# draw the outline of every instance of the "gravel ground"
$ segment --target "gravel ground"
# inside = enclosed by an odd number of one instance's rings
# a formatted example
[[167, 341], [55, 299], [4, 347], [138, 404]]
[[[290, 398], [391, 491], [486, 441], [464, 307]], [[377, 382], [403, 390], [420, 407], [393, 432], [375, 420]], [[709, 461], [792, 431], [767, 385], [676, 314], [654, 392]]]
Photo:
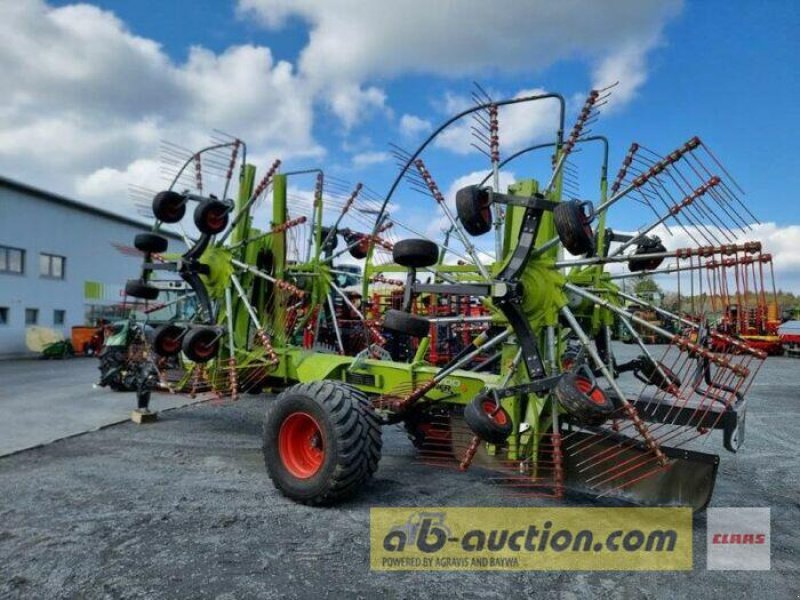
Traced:
[[[797, 438], [800, 409], [800, 360], [769, 359], [750, 394], [747, 441], [739, 456], [724, 452], [715, 438], [704, 449], [723, 454], [712, 506], [769, 506], [772, 510], [772, 570], [768, 572], [714, 572], [705, 570], [705, 515], [695, 516], [694, 571], [673, 573], [462, 573], [386, 573], [369, 571], [368, 518], [370, 506], [488, 506], [508, 503], [477, 473], [430, 469], [416, 462], [406, 437], [394, 427], [384, 431], [384, 457], [375, 480], [358, 498], [334, 508], [316, 509], [296, 505], [277, 494], [265, 474], [260, 449], [261, 418], [269, 398], [248, 396], [236, 403], [194, 405], [164, 413], [160, 422], [150, 426], [119, 425], [0, 459], [0, 598], [375, 598], [477, 597], [614, 598], [797, 598], [800, 593], [800, 538], [795, 534], [800, 515]], [[548, 500], [524, 500], [525, 505], [551, 506]], [[566, 504], [587, 504], [588, 500], [572, 498]]]

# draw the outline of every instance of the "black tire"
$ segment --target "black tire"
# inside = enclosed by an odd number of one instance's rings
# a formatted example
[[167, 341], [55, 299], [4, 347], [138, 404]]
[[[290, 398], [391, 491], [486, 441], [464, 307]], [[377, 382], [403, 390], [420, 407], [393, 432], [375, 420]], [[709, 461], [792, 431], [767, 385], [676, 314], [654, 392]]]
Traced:
[[164, 237], [160, 235], [151, 233], [143, 233], [135, 235], [134, 245], [139, 251], [146, 253], [162, 253], [166, 251], [168, 247], [168, 240]]
[[369, 250], [369, 239], [366, 238], [358, 234], [352, 232], [344, 235], [345, 244], [349, 247], [349, 252], [352, 257], [360, 260], [366, 258]]
[[608, 419], [615, 409], [613, 402], [595, 383], [583, 376], [569, 372], [562, 375], [554, 390], [555, 395], [561, 405], [569, 414], [580, 422], [588, 424], [599, 424]]
[[418, 450], [442, 457], [453, 456], [452, 416], [448, 409], [434, 408], [422, 411], [416, 411], [404, 420], [404, 428], [413, 446]]
[[159, 294], [159, 289], [139, 280], [130, 280], [126, 283], [125, 290], [126, 295], [136, 298], [147, 300], [155, 300]]
[[[267, 471], [276, 488], [285, 496], [299, 503], [311, 505], [329, 505], [354, 495], [367, 483], [377, 469], [381, 454], [382, 444], [380, 422], [373, 410], [365, 393], [342, 382], [318, 381], [293, 386], [282, 392], [267, 408], [263, 432], [263, 453]], [[306, 449], [305, 441], [307, 437], [310, 450]]]
[[332, 253], [338, 246], [339, 241], [337, 232], [329, 237], [328, 236], [332, 229], [328, 227], [321, 227], [321, 234], [322, 246], [321, 251], [324, 253]]
[[159, 355], [168, 357], [178, 355], [181, 351], [182, 343], [182, 339], [186, 332], [186, 328], [172, 324], [165, 324], [157, 327], [153, 334], [152, 347], [154, 352]]
[[186, 210], [186, 198], [182, 195], [176, 192], [170, 191], [162, 191], [155, 195], [152, 202], [152, 209], [155, 217], [159, 220], [166, 223], [176, 223], [184, 217]]
[[514, 430], [511, 418], [507, 411], [501, 406], [498, 411], [495, 401], [491, 397], [483, 396], [478, 396], [464, 408], [464, 420], [473, 433], [484, 441], [494, 444], [502, 444]]
[[[639, 255], [659, 253], [663, 253], [668, 252], [666, 248], [658, 237], [652, 236], [638, 243], [634, 255]], [[655, 270], [663, 263], [665, 257], [657, 257], [659, 258], [639, 259], [634, 258], [628, 261], [628, 267], [631, 272], [637, 272]]]
[[439, 256], [439, 248], [434, 242], [422, 239], [406, 239], [398, 242], [394, 245], [393, 252], [393, 256], [394, 262], [402, 266], [413, 268], [422, 268], [434, 265], [438, 262]]
[[492, 226], [491, 201], [490, 195], [486, 189], [475, 186], [470, 186], [460, 189], [456, 194], [456, 206], [458, 217], [465, 229], [470, 235], [479, 236], [484, 234], [490, 231]]
[[182, 346], [182, 350], [188, 359], [196, 363], [204, 363], [213, 359], [217, 354], [219, 350], [220, 340], [220, 334], [219, 330], [213, 327], [205, 327], [201, 326], [191, 328], [186, 334], [183, 339]]
[[198, 230], [202, 233], [210, 235], [215, 235], [225, 230], [228, 225], [230, 209], [228, 204], [217, 199], [210, 199], [199, 202], [194, 212], [194, 223]]
[[416, 337], [425, 337], [429, 335], [430, 331], [430, 322], [425, 318], [399, 310], [393, 309], [388, 309], [384, 315], [383, 327], [388, 330], [393, 332], [400, 333]]
[[554, 223], [560, 240], [564, 247], [572, 254], [578, 256], [593, 253], [595, 246], [595, 237], [591, 227], [591, 214], [587, 215], [584, 210], [590, 203], [577, 200], [571, 200], [558, 203], [553, 211]]
[[642, 357], [640, 368], [634, 370], [634, 375], [641, 381], [646, 384], [655, 386], [664, 391], [672, 393], [680, 389], [682, 384], [680, 378], [668, 367], [659, 361], [656, 361], [661, 370], [657, 369], [655, 364], [645, 357]]

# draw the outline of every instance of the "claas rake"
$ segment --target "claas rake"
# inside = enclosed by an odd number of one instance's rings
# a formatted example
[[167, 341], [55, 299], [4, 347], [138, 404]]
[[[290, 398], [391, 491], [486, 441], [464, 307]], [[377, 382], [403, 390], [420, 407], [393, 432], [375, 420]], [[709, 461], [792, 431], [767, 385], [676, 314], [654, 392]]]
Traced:
[[[359, 183], [353, 187], [316, 169], [282, 173], [276, 160], [257, 184], [242, 141], [224, 139], [196, 153], [168, 145], [168, 154], [177, 169], [169, 189], [153, 195], [154, 233], [136, 237], [135, 246], [146, 255], [140, 277], [128, 283], [127, 294], [151, 302], [165, 279], [181, 277], [197, 300], [195, 314], [160, 327], [149, 336], [154, 353], [181, 357], [188, 371], [176, 389], [204, 390], [235, 399], [243, 391], [283, 388], [267, 405], [263, 447], [267, 471], [278, 489], [292, 499], [309, 504], [333, 503], [358, 491], [378, 467], [383, 426], [402, 425], [426, 465], [484, 470], [504, 493], [562, 498], [571, 491], [647, 504], [705, 507], [712, 492], [720, 457], [704, 451], [703, 442], [719, 429], [725, 449], [735, 453], [743, 442], [748, 390], [767, 353], [745, 337], [769, 330], [776, 311], [770, 255], [748, 237], [756, 220], [742, 199], [742, 190], [706, 145], [695, 136], [664, 156], [633, 143], [613, 181], [608, 181], [608, 139], [590, 131], [613, 89], [591, 91], [570, 130], [565, 129], [565, 101], [558, 93], [496, 100], [478, 87], [474, 105], [445, 122], [414, 152], [392, 146], [401, 170], [384, 196]], [[489, 160], [485, 178], [447, 198], [436, 181], [428, 156], [438, 135], [471, 119], [476, 148]], [[556, 105], [555, 139], [503, 156], [501, 149], [503, 112], [531, 102]], [[671, 277], [679, 299], [668, 310], [619, 286], [626, 277]], [[592, 201], [576, 198], [576, 155], [588, 146], [601, 148], [599, 195]], [[501, 174], [522, 157], [537, 157], [546, 154], [544, 180], [524, 179], [500, 190]], [[652, 218], [635, 232], [613, 231], [607, 218], [616, 206], [638, 207]], [[611, 339], [615, 325], [626, 329], [641, 353], [631, 361], [617, 361]], [[171, 223], [181, 228], [188, 248], [181, 256], [160, 256], [166, 245], [158, 229]], [[422, 193], [424, 220], [397, 206], [420, 206], [407, 199], [409, 193]], [[631, 304], [657, 312], [659, 321], [642, 319]], [[432, 234], [430, 211], [439, 210], [441, 230]], [[313, 193], [297, 192], [303, 179], [314, 178]], [[190, 202], [194, 204], [193, 226], [181, 224]], [[662, 341], [662, 347], [646, 345], [641, 331]], [[237, 198], [227, 198], [238, 166]]]

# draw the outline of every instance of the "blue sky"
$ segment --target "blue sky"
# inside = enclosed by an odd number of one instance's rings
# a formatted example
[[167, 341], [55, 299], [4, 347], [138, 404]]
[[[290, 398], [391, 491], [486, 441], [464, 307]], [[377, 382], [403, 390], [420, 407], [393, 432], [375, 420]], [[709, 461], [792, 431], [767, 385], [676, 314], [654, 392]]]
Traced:
[[[775, 0], [768, 2], [614, 0], [606, 3], [572, 0], [558, 3], [509, 1], [490, 3], [405, 0], [384, 3], [349, 0], [255, 0], [191, 2], [96, 0], [90, 6], [30, 0], [6, 8], [0, 29], [17, 47], [0, 42], [0, 62], [12, 83], [12, 106], [0, 111], [0, 172], [91, 202], [110, 203], [113, 210], [125, 210], [119, 187], [146, 175], [159, 138], [197, 140], [216, 126], [248, 140], [258, 161], [282, 157], [287, 168], [319, 166], [347, 180], [361, 180], [382, 193], [395, 173], [394, 163], [382, 160], [390, 140], [410, 149], [424, 135], [423, 124], [434, 125], [448, 116], [446, 106], [470, 95], [472, 80], [478, 80], [498, 98], [534, 89], [562, 92], [570, 100], [571, 120], [582, 96], [605, 76], [621, 79], [614, 106], [593, 129], [610, 137], [612, 175], [632, 140], [665, 153], [696, 133], [710, 145], [746, 190], [749, 204], [764, 222], [775, 222], [774, 234], [793, 279], [800, 268], [791, 245], [800, 242], [799, 163], [795, 149], [798, 132], [798, 32], [800, 2]], [[458, 178], [487, 167], [478, 155], [462, 153], [456, 146], [440, 147], [429, 160], [442, 189], [448, 190]], [[592, 179], [597, 161], [589, 150], [580, 157], [583, 195], [597, 199]], [[546, 177], [543, 159], [515, 164], [512, 175]], [[620, 229], [640, 226], [644, 215], [622, 210], [614, 219]], [[548, 125], [542, 124], [513, 141], [518, 145], [548, 137]], [[44, 57], [22, 57], [25, 43], [49, 45]], [[416, 134], [402, 127], [412, 117], [422, 124]], [[60, 140], [47, 152], [40, 147], [48, 139]], [[24, 74], [14, 78], [13, 64]]]

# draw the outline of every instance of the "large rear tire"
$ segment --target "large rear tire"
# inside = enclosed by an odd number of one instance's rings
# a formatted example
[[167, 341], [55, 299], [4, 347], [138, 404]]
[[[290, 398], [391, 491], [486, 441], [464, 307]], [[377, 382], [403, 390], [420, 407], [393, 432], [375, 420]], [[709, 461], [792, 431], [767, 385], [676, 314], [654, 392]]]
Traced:
[[355, 494], [366, 484], [378, 467], [382, 444], [380, 422], [373, 410], [366, 395], [359, 390], [341, 382], [319, 381], [295, 385], [282, 392], [267, 408], [263, 433], [263, 452], [267, 471], [277, 489], [285, 496], [299, 503], [311, 505], [326, 505], [335, 503]]

